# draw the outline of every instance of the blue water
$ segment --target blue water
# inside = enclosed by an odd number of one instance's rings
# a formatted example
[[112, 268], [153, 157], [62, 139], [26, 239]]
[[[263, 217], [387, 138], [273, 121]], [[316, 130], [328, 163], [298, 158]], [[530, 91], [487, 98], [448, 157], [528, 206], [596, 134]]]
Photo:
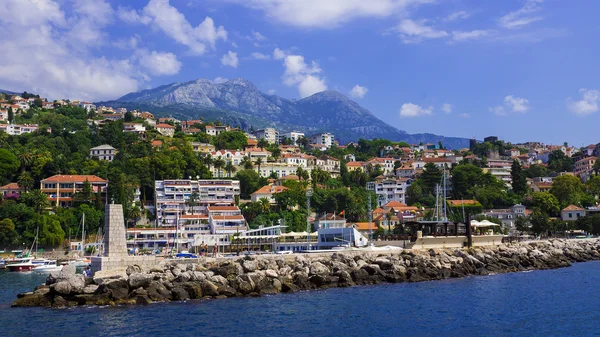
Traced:
[[74, 308], [61, 310], [38, 308], [9, 308], [18, 292], [30, 290], [45, 279], [42, 275], [0, 272], [0, 336], [270, 336], [544, 336], [600, 336], [600, 290], [600, 262], [586, 262], [569, 268], [547, 271], [536, 271], [430, 282], [356, 287], [262, 297], [155, 304], [145, 307]]

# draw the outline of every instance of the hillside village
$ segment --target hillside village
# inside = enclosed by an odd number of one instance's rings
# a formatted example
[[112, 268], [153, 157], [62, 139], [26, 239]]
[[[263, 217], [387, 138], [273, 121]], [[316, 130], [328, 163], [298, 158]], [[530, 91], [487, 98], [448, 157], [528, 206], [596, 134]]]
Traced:
[[[378, 139], [339, 144], [332, 133], [279, 132], [274, 128], [244, 130], [218, 122], [157, 117], [146, 111], [97, 106], [90, 102], [65, 100], [50, 101], [33, 94], [0, 95], [0, 177], [2, 200], [0, 207], [0, 245], [8, 247], [31, 241], [39, 225], [40, 242], [48, 247], [61, 245], [77, 232], [81, 216], [85, 213], [87, 233], [95, 233], [103, 224], [103, 204], [113, 202], [124, 204], [128, 226], [128, 245], [143, 250], [178, 244], [182, 249], [192, 249], [195, 241], [217, 242], [227, 247], [244, 236], [243, 244], [255, 247], [275, 238], [281, 247], [292, 249], [299, 246], [298, 242], [314, 240], [310, 235], [316, 229], [334, 227], [354, 228], [367, 236], [382, 240], [404, 238], [412, 234], [406, 223], [417, 220], [464, 221], [469, 217], [499, 224], [497, 231], [513, 237], [529, 234], [549, 236], [579, 233], [600, 233], [600, 161], [600, 143], [577, 149], [567, 143], [555, 145], [534, 142], [512, 144], [491, 136], [480, 142], [472, 139], [468, 149], [446, 149], [443, 144], [410, 144]], [[296, 237], [284, 233], [305, 233]]]

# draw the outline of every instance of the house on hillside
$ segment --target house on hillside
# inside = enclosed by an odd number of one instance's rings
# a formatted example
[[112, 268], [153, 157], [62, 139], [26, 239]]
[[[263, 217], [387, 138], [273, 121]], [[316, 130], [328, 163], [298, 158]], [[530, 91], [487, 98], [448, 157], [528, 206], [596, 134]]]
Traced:
[[575, 221], [579, 218], [585, 216], [585, 209], [582, 208], [574, 205], [569, 205], [568, 207], [564, 208], [561, 212], [561, 219], [564, 221]]

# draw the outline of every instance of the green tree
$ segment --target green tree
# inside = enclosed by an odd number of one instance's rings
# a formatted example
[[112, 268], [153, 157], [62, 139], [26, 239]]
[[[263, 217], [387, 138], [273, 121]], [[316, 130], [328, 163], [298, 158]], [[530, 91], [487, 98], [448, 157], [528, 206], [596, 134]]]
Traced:
[[91, 204], [94, 200], [94, 195], [93, 191], [92, 186], [87, 179], [86, 180], [83, 184], [82, 189], [74, 194], [73, 197], [73, 205], [76, 207], [82, 204]]
[[571, 204], [577, 205], [580, 204], [584, 190], [583, 185], [578, 177], [570, 175], [565, 175], [554, 178], [550, 192], [557, 198], [563, 208]]
[[482, 169], [472, 164], [466, 163], [468, 164], [460, 164], [453, 168], [452, 173], [452, 191], [454, 198], [459, 199], [465, 199], [471, 197], [470, 188], [480, 180], [483, 173]]
[[17, 184], [18, 182], [19, 187], [23, 188], [26, 192], [30, 190], [34, 187], [34, 180], [29, 172], [25, 171], [26, 172], [21, 173], [17, 179]]
[[2, 220], [0, 220], [0, 244], [5, 245], [10, 245], [14, 243], [18, 236], [18, 234], [15, 229], [15, 226], [13, 222], [10, 218], [5, 218]]
[[270, 210], [270, 202], [268, 198], [267, 197], [263, 197], [259, 199], [258, 202], [261, 208], [262, 213], [268, 213]]
[[526, 176], [519, 161], [514, 160], [512, 164], [511, 170], [512, 186], [513, 192], [521, 196], [527, 192], [527, 185]]
[[247, 137], [243, 132], [239, 131], [227, 131], [221, 133], [215, 137], [214, 144], [217, 150], [226, 149], [235, 149], [239, 150], [243, 149], [247, 144]]
[[442, 174], [443, 174], [442, 170], [432, 163], [427, 163], [424, 167], [423, 171], [419, 179], [422, 183], [424, 193], [429, 194], [434, 194], [436, 185], [440, 184], [442, 178]]
[[250, 171], [253, 167], [253, 164], [251, 159], [249, 156], [245, 156], [240, 163], [244, 170], [245, 169], [250, 169]]
[[240, 197], [243, 199], [249, 199], [251, 194], [263, 186], [267, 183], [265, 178], [261, 178], [256, 171], [249, 169], [251, 170], [241, 170], [235, 175], [234, 179], [239, 180], [240, 184]]
[[259, 148], [263, 148], [263, 149], [268, 147], [269, 145], [268, 141], [264, 138], [260, 138], [257, 143], [257, 145]]
[[545, 213], [543, 213], [539, 211], [534, 211], [531, 216], [530, 223], [531, 221], [531, 229], [534, 233], [539, 234], [547, 234], [550, 228], [549, 225], [549, 216]]
[[[589, 179], [586, 183], [586, 188], [589, 194], [595, 197], [596, 198], [600, 198], [600, 175], [595, 175]], [[600, 163], [600, 160], [598, 160], [597, 163]]]
[[556, 172], [571, 172], [574, 164], [572, 159], [568, 157], [560, 150], [554, 150], [549, 154], [548, 161], [548, 168]]
[[14, 174], [16, 173], [20, 166], [20, 163], [17, 157], [11, 152], [5, 149], [0, 148], [0, 182], [4, 183], [11, 180]]
[[560, 211], [560, 203], [558, 199], [552, 194], [547, 192], [535, 192], [532, 196], [532, 203], [534, 208], [545, 214], [552, 216], [557, 215]]
[[231, 161], [228, 161], [224, 168], [228, 174], [227, 177], [231, 177], [232, 173], [236, 171], [236, 168]]
[[186, 201], [186, 206], [188, 206], [190, 208], [192, 216], [194, 213], [194, 209], [198, 204], [199, 198], [199, 194], [196, 192], [192, 192], [189, 197]]
[[217, 177], [219, 177], [220, 178], [222, 176], [221, 171], [221, 169], [225, 167], [226, 163], [225, 162], [221, 157], [217, 158], [213, 161], [213, 166], [217, 172]]
[[517, 230], [521, 233], [524, 233], [529, 231], [531, 227], [530, 218], [526, 216], [517, 217], [515, 221], [515, 226]]
[[309, 179], [310, 177], [310, 175], [308, 171], [299, 166], [296, 171], [296, 175], [298, 176], [300, 180], [305, 180], [305, 181]]
[[21, 195], [21, 200], [28, 206], [33, 208], [37, 213], [41, 214], [43, 210], [49, 206], [49, 203], [47, 199], [47, 195], [40, 190], [31, 190], [33, 191], [26, 192]]

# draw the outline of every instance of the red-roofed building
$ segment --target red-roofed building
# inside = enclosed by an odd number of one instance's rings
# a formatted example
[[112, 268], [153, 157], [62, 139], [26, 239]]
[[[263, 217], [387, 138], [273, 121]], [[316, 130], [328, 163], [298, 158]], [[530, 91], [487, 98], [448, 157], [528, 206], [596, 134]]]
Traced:
[[1, 187], [0, 188], [0, 193], [3, 199], [8, 198], [16, 198], [20, 197], [21, 193], [25, 191], [24, 189], [20, 187], [17, 183], [10, 183]]
[[156, 125], [156, 128], [159, 133], [164, 136], [171, 137], [173, 136], [175, 131], [175, 127], [171, 125], [163, 123]]
[[253, 202], [257, 202], [263, 197], [268, 199], [271, 204], [275, 204], [276, 203], [273, 197], [276, 194], [284, 191], [288, 189], [288, 188], [284, 186], [280, 186], [266, 185], [251, 194], [251, 201]]
[[51, 177], [41, 180], [40, 184], [40, 188], [43, 193], [47, 195], [49, 202], [53, 205], [59, 207], [71, 207], [73, 200], [73, 195], [77, 192], [81, 192], [86, 181], [90, 183], [94, 194], [100, 191], [102, 198], [104, 199], [108, 181], [94, 175], [56, 175]]
[[585, 217], [585, 209], [582, 208], [574, 205], [569, 205], [568, 207], [564, 208], [561, 212], [561, 217], [563, 221], [574, 221], [581, 217]]

